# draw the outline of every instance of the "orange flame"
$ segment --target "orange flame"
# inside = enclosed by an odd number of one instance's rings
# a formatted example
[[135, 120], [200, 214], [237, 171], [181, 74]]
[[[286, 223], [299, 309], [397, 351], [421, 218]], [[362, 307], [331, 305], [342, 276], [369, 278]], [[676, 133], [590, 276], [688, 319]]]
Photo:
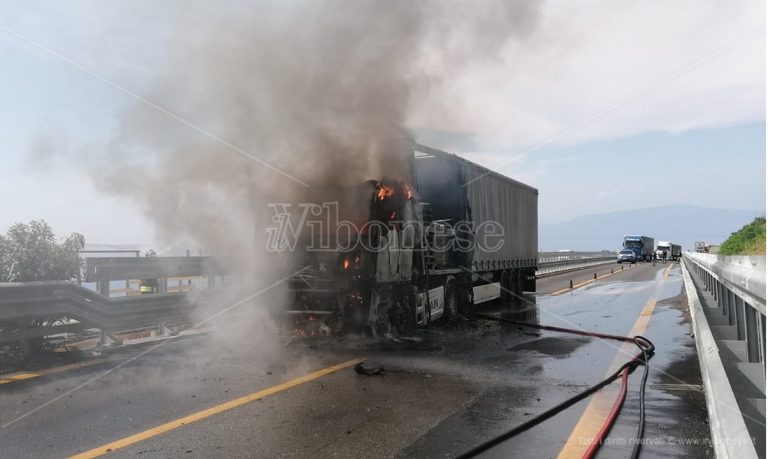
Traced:
[[348, 269], [350, 263], [348, 259], [344, 259], [343, 264], [343, 269]]
[[409, 184], [403, 180], [399, 180], [397, 185], [393, 186], [384, 185], [383, 183], [377, 183], [377, 198], [382, 201], [389, 197], [393, 196], [397, 193], [401, 193], [405, 198], [409, 200], [413, 198], [413, 191]]
[[383, 200], [389, 197], [394, 195], [395, 189], [392, 187], [380, 184], [377, 192], [377, 196], [379, 200]]

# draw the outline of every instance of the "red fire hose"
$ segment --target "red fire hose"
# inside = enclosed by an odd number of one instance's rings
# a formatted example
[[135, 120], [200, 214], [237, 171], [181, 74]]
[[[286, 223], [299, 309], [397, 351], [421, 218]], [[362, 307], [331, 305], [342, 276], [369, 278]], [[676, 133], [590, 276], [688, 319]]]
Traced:
[[622, 371], [621, 382], [621, 387], [620, 392], [613, 406], [611, 411], [595, 437], [592, 441], [588, 449], [581, 458], [583, 459], [592, 459], [595, 455], [607, 436], [617, 417], [621, 409], [626, 398], [629, 370], [630, 369], [626, 368]]

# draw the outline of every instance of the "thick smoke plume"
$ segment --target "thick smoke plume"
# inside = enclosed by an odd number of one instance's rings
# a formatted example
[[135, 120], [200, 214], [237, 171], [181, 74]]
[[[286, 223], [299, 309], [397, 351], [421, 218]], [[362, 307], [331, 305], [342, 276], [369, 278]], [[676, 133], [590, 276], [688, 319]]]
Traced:
[[406, 125], [413, 107], [432, 102], [443, 110], [460, 110], [460, 107], [442, 107], [434, 98], [452, 76], [478, 65], [491, 65], [508, 40], [524, 38], [536, 23], [538, 4], [532, 1], [380, 1], [366, 0], [330, 1], [310, 0], [245, 3], [177, 2], [166, 42], [145, 44], [167, 48], [167, 66], [157, 69], [157, 77], [143, 97], [172, 113], [173, 117], [139, 101], [121, 116], [119, 132], [94, 172], [99, 185], [109, 192], [135, 200], [156, 225], [159, 235], [170, 243], [186, 237], [198, 243], [206, 253], [242, 259], [244, 254], [252, 254], [238, 269], [250, 279], [272, 279], [279, 264], [263, 255], [269, 202], [286, 202], [313, 195], [320, 187], [358, 183], [383, 176], [407, 176], [410, 135]]

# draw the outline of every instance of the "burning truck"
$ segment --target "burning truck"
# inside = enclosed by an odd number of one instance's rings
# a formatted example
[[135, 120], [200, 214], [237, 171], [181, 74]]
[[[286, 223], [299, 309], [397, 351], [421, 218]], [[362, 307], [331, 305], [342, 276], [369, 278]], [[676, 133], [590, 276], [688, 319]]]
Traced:
[[296, 334], [325, 334], [346, 331], [371, 333], [375, 335], [403, 333], [440, 319], [471, 311], [476, 305], [499, 298], [504, 302], [513, 301], [524, 291], [535, 291], [535, 274], [538, 259], [537, 210], [538, 190], [454, 155], [415, 143], [409, 155], [409, 176], [368, 181], [355, 187], [317, 193], [316, 200], [304, 214], [315, 218], [301, 223], [311, 231], [303, 231], [296, 262], [305, 267], [288, 283], [292, 300], [289, 311]]

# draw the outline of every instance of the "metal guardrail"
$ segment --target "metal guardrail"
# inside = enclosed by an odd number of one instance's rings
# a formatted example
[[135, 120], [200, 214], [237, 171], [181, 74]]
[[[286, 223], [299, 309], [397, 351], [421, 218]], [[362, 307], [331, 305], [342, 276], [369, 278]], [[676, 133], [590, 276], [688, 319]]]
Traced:
[[765, 268], [765, 257], [743, 256], [728, 257], [711, 254], [686, 252], [683, 258], [684, 276], [706, 396], [714, 447], [717, 457], [743, 458], [752, 457], [765, 457], [765, 299], [766, 295]]
[[593, 266], [616, 262], [616, 254], [611, 252], [539, 252], [537, 277], [542, 277], [553, 274], [575, 270], [590, 266]]
[[702, 281], [704, 289], [712, 295], [723, 317], [722, 321], [724, 326], [733, 328], [728, 335], [746, 343], [748, 361], [765, 363], [765, 355], [766, 281], [765, 256], [722, 256], [713, 254], [693, 253], [685, 253], [686, 260], [690, 262], [690, 267]]
[[[186, 293], [168, 293], [167, 281], [169, 277], [203, 276], [208, 278], [207, 288], [214, 287], [216, 278], [228, 274], [224, 260], [211, 257], [95, 257], [86, 259], [85, 282], [96, 282], [96, 292], [70, 282], [39, 282], [0, 284], [0, 343], [63, 333], [77, 333], [90, 328], [96, 328], [105, 333], [142, 327], [156, 326], [163, 323], [188, 321], [194, 308]], [[547, 273], [561, 272], [615, 261], [615, 255], [608, 252], [554, 252], [539, 254], [540, 271]], [[110, 281], [129, 281], [136, 279], [157, 279], [160, 287], [158, 294], [117, 297], [109, 298]], [[47, 322], [46, 326], [27, 328], [25, 324], [34, 319]], [[58, 322], [49, 318], [65, 318]]]
[[[190, 322], [195, 306], [186, 293], [168, 293], [168, 277], [195, 277], [204, 276], [208, 277], [207, 288], [213, 288], [217, 277], [226, 275], [227, 271], [220, 259], [208, 257], [90, 257], [86, 259], [85, 282], [96, 282], [96, 292], [71, 282], [37, 282], [0, 284], [0, 343], [18, 341], [66, 333], [80, 333], [89, 329], [99, 329], [105, 344], [111, 332], [147, 327], [165, 328], [165, 324]], [[109, 298], [111, 281], [125, 281], [128, 288], [131, 279], [157, 279], [160, 293], [154, 294]]]
[[[74, 332], [89, 328], [97, 328], [105, 332], [138, 328], [170, 322], [179, 322], [190, 321], [194, 306], [185, 293], [176, 293], [114, 298], [107, 298], [93, 291], [70, 282], [37, 282], [0, 284], [0, 342], [7, 342], [22, 339], [46, 336], [68, 332]], [[29, 328], [25, 324], [33, 319], [43, 319], [49, 322], [44, 326]], [[56, 318], [67, 318], [57, 324]]]
[[109, 282], [118, 280], [157, 279], [160, 292], [164, 293], [168, 292], [167, 283], [168, 277], [179, 277], [204, 276], [208, 278], [208, 286], [212, 287], [215, 283], [215, 277], [226, 275], [228, 271], [223, 260], [215, 257], [193, 257], [188, 257], [92, 257], [86, 258], [85, 282], [95, 282], [97, 291], [105, 296], [109, 296], [110, 287]]

